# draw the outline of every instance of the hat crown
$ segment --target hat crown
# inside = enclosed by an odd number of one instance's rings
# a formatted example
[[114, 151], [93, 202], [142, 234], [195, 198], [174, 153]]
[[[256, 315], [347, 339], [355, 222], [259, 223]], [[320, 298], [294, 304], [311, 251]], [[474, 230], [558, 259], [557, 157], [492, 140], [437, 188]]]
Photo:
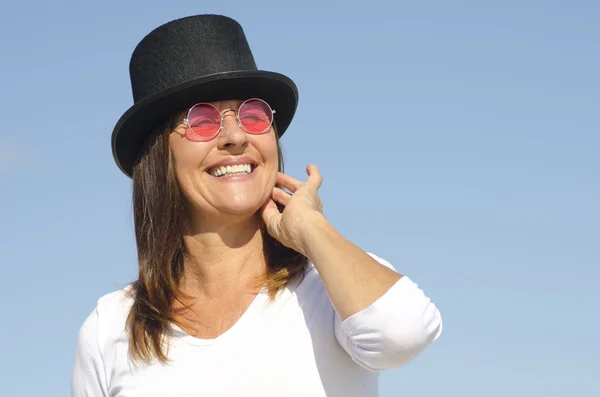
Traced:
[[142, 39], [133, 52], [129, 66], [134, 103], [175, 86], [204, 76], [231, 71], [256, 71], [257, 67], [246, 37], [240, 24], [231, 18], [219, 15], [198, 15], [174, 20], [155, 29]]

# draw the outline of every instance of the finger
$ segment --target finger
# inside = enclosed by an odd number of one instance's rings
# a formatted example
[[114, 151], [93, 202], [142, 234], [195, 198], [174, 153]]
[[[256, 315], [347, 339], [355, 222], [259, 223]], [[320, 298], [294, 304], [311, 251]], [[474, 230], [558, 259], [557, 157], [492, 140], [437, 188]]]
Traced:
[[263, 205], [260, 210], [261, 216], [266, 226], [268, 232], [272, 235], [276, 235], [278, 228], [278, 219], [282, 216], [276, 204], [273, 200], [269, 198]]
[[313, 165], [314, 164], [309, 164], [306, 169], [306, 170], [308, 177], [307, 184], [309, 184], [314, 187], [318, 190], [322, 184], [323, 178], [317, 166]]
[[277, 176], [277, 182], [283, 187], [287, 189], [293, 193], [302, 185], [302, 182], [297, 179], [283, 173], [279, 172]]
[[292, 196], [292, 195], [279, 188], [275, 187], [273, 191], [271, 196], [274, 201], [281, 204], [285, 206], [287, 206]]

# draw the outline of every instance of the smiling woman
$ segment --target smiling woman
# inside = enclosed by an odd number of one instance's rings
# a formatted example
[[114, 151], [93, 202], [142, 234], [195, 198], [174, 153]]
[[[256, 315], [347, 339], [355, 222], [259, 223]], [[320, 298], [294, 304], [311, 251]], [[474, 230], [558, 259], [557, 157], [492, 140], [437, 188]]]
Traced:
[[[154, 349], [157, 342], [148, 343], [145, 334], [152, 335], [151, 339], [157, 341], [175, 319], [176, 314], [180, 323], [185, 320], [185, 310], [167, 310], [159, 316], [152, 310], [158, 304], [140, 301], [139, 297], [150, 295], [166, 297], [160, 306], [169, 307], [172, 299], [178, 307], [182, 299], [179, 283], [184, 274], [185, 237], [191, 227], [189, 215], [196, 212], [186, 210], [186, 203], [195, 203], [192, 197], [185, 198], [186, 189], [193, 197], [194, 187], [189, 185], [185, 190], [186, 181], [179, 182], [178, 176], [184, 175], [185, 171], [176, 172], [176, 168], [185, 168], [186, 137], [191, 131], [179, 121], [185, 116], [179, 114], [163, 123], [153, 132], [133, 173], [134, 210], [140, 272], [138, 281], [132, 285], [133, 289], [142, 293], [127, 293], [135, 300], [138, 296], [139, 304], [134, 306], [129, 314], [129, 326], [133, 331], [130, 337], [132, 345], [139, 347], [131, 351], [133, 356], [150, 360], [153, 354], [163, 360], [167, 359], [162, 349]], [[307, 258], [284, 246], [262, 229], [261, 236], [264, 240], [265, 252], [269, 255], [263, 279], [265, 288], [272, 297], [291, 280], [297, 279], [305, 272], [308, 262]], [[230, 167], [227, 163], [240, 162], [252, 165], [252, 175], [259, 165], [264, 168], [256, 172], [266, 175], [269, 170], [272, 178], [277, 171], [283, 171], [283, 160], [277, 134], [273, 132], [267, 140], [271, 143], [267, 152], [267, 161], [257, 154], [250, 156], [243, 151], [243, 157], [225, 155], [226, 160], [219, 161], [215, 160], [204, 166], [205, 172]], [[202, 168], [198, 165], [206, 162], [206, 154], [202, 156], [202, 148], [206, 152], [207, 146], [196, 146], [197, 152], [188, 153], [192, 177], [186, 180], [193, 184]], [[269, 196], [273, 188], [264, 190], [264, 186], [274, 186], [273, 181], [262, 185], [263, 192], [260, 200], [254, 200], [254, 207], [250, 211], [256, 212]], [[220, 177], [200, 175], [210, 182], [230, 181], [235, 177], [225, 175], [227, 168]], [[226, 193], [223, 203], [231, 208], [233, 195]], [[144, 319], [156, 318], [155, 326], [151, 328]], [[240, 205], [252, 205], [252, 201], [248, 200]], [[200, 225], [207, 224], [208, 220], [199, 220]], [[197, 334], [190, 325], [188, 331]], [[174, 165], [179, 155], [179, 166]], [[143, 291], [154, 286], [154, 291]], [[223, 216], [217, 210], [216, 217]]]
[[391, 263], [365, 252], [339, 234], [324, 216], [318, 191], [323, 179], [315, 165], [308, 165], [305, 182], [284, 174], [279, 139], [291, 122], [297, 107], [297, 86], [285, 75], [258, 70], [240, 24], [228, 17], [203, 15], [174, 20], [152, 31], [135, 49], [130, 68], [135, 103], [119, 120], [113, 132], [113, 151], [116, 163], [132, 181], [139, 276], [129, 287], [103, 295], [80, 329], [73, 372], [72, 391], [73, 397], [190, 396], [377, 396], [378, 372], [409, 362], [441, 334], [441, 313], [413, 281], [395, 271]]

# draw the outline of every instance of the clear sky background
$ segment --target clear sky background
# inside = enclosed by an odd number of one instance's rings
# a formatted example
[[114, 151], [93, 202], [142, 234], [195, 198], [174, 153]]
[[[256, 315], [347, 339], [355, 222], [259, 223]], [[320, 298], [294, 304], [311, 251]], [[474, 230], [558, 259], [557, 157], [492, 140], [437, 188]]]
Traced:
[[242, 23], [260, 68], [286, 73], [296, 81], [301, 94], [297, 116], [283, 139], [288, 174], [304, 178], [306, 163], [318, 164], [325, 178], [321, 192], [328, 218], [348, 239], [388, 260], [418, 283], [442, 310], [444, 335], [411, 364], [381, 375], [381, 397], [404, 396], [600, 396], [600, 286], [600, 3], [595, 1], [315, 1], [16, 1], [0, 4], [0, 295], [0, 397], [68, 396], [77, 331], [99, 297], [135, 279], [136, 269], [129, 181], [113, 163], [109, 136], [118, 118], [132, 103], [127, 62], [136, 43], [153, 28], [174, 18], [203, 13], [224, 13]]

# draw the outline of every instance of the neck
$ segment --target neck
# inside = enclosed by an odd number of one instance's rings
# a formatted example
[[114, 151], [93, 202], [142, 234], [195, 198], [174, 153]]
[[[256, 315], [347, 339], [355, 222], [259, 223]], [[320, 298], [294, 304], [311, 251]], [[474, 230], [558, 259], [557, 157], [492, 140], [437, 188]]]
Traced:
[[182, 287], [183, 292], [197, 297], [202, 296], [209, 298], [230, 294], [247, 293], [257, 289], [264, 277], [267, 267], [260, 221], [258, 217], [245, 218], [247, 219], [215, 224], [205, 220], [194, 223], [184, 237], [185, 242], [189, 255], [186, 259]]

